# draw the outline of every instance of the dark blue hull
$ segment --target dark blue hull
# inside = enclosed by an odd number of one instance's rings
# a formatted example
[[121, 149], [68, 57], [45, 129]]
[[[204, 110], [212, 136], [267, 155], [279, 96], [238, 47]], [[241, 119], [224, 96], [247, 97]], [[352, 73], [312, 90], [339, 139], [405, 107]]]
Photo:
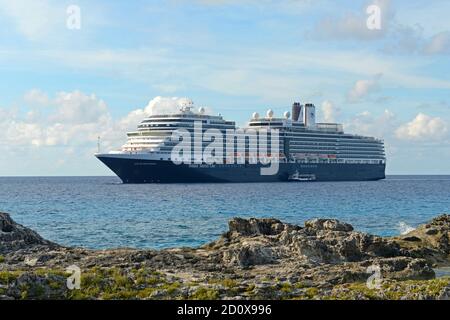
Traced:
[[275, 175], [261, 175], [261, 164], [207, 165], [188, 165], [186, 164], [176, 165], [170, 161], [147, 160], [143, 160], [120, 158], [99, 155], [98, 158], [107, 166], [125, 183], [180, 183], [219, 182], [273, 182], [288, 181], [289, 176], [293, 174], [297, 171], [301, 174], [310, 175], [315, 175], [315, 181], [356, 181], [379, 180], [385, 178], [385, 164], [333, 164], [329, 163], [317, 164], [283, 163], [279, 163], [279, 172]]

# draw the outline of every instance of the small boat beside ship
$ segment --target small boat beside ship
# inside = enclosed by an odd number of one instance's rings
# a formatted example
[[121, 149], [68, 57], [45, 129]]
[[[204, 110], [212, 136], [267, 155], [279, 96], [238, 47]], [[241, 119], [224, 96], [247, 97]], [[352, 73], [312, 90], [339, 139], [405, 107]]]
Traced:
[[316, 176], [313, 174], [300, 174], [297, 169], [297, 171], [295, 173], [289, 176], [288, 181], [306, 182], [315, 181], [316, 181]]

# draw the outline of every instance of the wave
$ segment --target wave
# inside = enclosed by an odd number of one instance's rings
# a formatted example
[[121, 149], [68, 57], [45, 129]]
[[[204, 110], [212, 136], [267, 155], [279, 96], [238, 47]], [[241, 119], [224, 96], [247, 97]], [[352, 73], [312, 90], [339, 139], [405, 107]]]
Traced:
[[398, 223], [398, 229], [401, 235], [404, 235], [410, 232], [415, 230], [415, 228], [409, 225], [402, 221]]

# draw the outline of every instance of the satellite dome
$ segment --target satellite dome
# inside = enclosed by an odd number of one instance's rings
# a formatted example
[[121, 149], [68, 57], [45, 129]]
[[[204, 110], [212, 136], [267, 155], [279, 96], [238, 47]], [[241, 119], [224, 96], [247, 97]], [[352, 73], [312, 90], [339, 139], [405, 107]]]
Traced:
[[204, 114], [205, 112], [205, 108], [204, 107], [200, 107], [198, 110], [199, 114]]
[[260, 117], [259, 113], [255, 112], [252, 114], [252, 118], [256, 120], [259, 119], [259, 115]]
[[287, 119], [289, 119], [291, 114], [289, 113], [291, 112], [288, 111], [284, 112], [284, 117]]
[[274, 113], [272, 109], [268, 109], [266, 114], [268, 118], [272, 118]]

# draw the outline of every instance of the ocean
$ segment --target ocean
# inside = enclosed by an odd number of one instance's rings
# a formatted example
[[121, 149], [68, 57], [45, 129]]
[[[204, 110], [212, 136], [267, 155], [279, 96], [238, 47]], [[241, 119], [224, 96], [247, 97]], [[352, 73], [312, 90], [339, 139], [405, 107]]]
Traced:
[[305, 220], [316, 218], [336, 218], [352, 224], [358, 230], [380, 235], [396, 235], [427, 221], [438, 214], [450, 211], [450, 176], [389, 176], [385, 180], [370, 182], [305, 182], [225, 184], [123, 184], [115, 177], [0, 177], [0, 211], [9, 213], [18, 222], [37, 231], [45, 238], [64, 245], [85, 247], [94, 249], [123, 247], [146, 248], [162, 248], [186, 246], [199, 246], [215, 239], [227, 229], [227, 221], [233, 217], [273, 217], [283, 221], [302, 225]]

